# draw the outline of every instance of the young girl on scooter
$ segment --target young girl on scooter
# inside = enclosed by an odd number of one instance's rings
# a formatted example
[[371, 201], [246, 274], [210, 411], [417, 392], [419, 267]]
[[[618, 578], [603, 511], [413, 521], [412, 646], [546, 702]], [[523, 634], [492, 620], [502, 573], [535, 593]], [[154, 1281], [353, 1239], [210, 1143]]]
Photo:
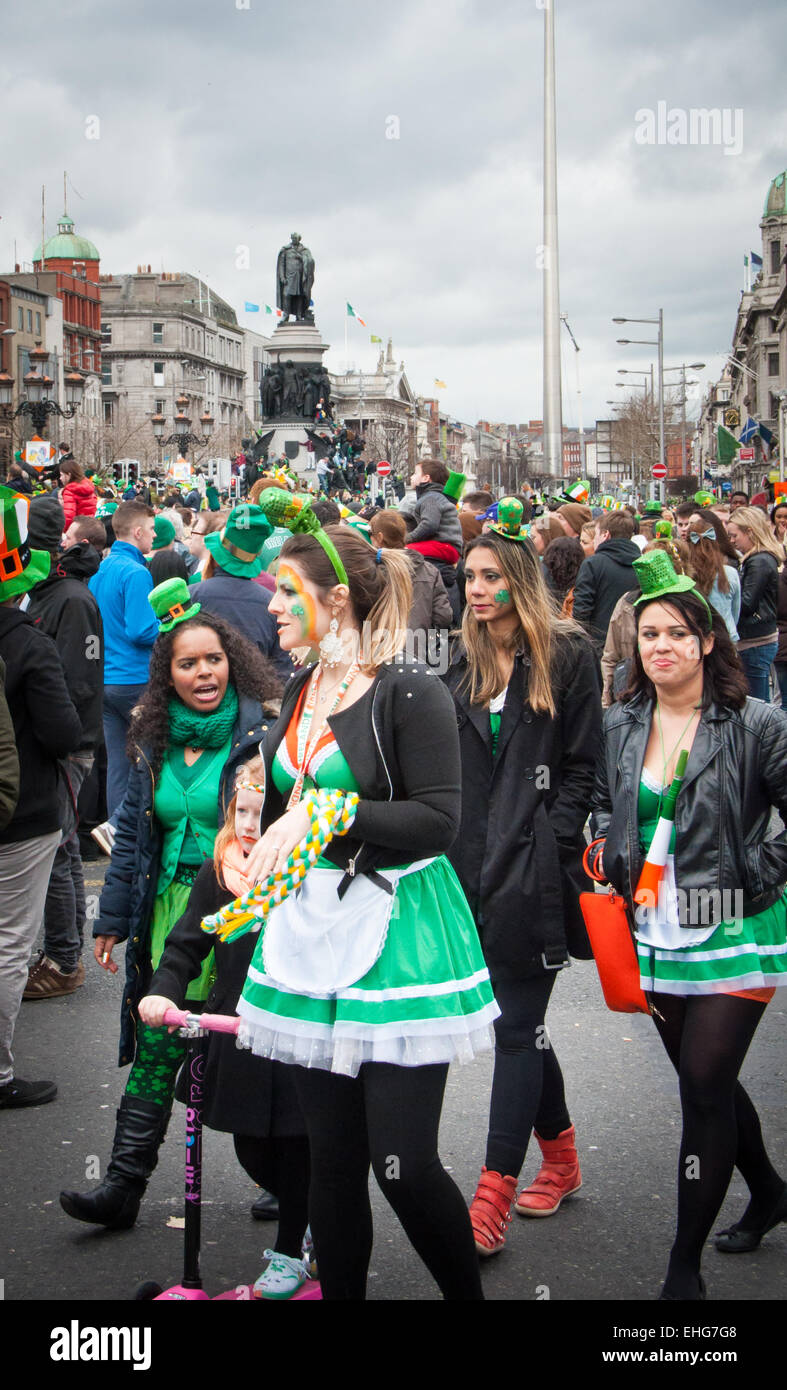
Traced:
[[[309, 1147], [290, 1069], [281, 1063], [264, 1061], [236, 1047], [234, 1036], [210, 1033], [206, 1041], [203, 1124], [212, 1129], [232, 1133], [237, 1157], [251, 1178], [279, 1198], [279, 1230], [274, 1250], [265, 1250], [268, 1266], [253, 1286], [256, 1297], [285, 1300], [297, 1291], [308, 1276], [301, 1249], [308, 1218]], [[202, 919], [252, 889], [245, 872], [247, 856], [259, 838], [265, 768], [259, 756], [238, 768], [235, 794], [229, 806], [226, 822], [216, 838], [213, 860], [205, 861], [193, 886], [185, 913], [172, 929], [148, 995], [140, 1001], [139, 1016], [148, 1026], [161, 1026], [166, 1009], [182, 1007], [189, 981], [199, 973], [203, 962], [215, 945], [216, 980], [205, 1006], [208, 1012], [234, 1014], [257, 938], [252, 932], [227, 945], [200, 929]]]

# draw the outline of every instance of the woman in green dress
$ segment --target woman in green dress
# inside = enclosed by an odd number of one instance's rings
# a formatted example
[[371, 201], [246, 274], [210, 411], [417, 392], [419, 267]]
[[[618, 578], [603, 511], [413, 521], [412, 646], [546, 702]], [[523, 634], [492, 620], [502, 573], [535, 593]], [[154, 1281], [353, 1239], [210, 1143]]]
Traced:
[[[260, 651], [230, 625], [191, 602], [186, 582], [173, 578], [152, 591], [149, 599], [160, 620], [160, 633], [152, 652], [148, 685], [132, 716], [128, 746], [132, 767], [94, 930], [96, 959], [105, 971], [117, 973], [113, 949], [126, 939], [126, 978], [121, 1016], [120, 1066], [133, 1063], [118, 1115], [112, 1154], [103, 1183], [91, 1193], [62, 1192], [63, 1210], [76, 1219], [124, 1230], [133, 1224], [168, 1123], [177, 1076], [186, 1048], [180, 1036], [139, 1023], [136, 1009], [160, 960], [169, 931], [186, 910], [189, 894], [202, 864], [213, 857], [215, 839], [233, 795], [236, 769], [256, 752], [269, 724], [268, 701], [279, 693], [278, 680]], [[211, 985], [212, 953], [188, 988], [187, 1002], [201, 1008]]]
[[[770, 832], [773, 807], [787, 818], [787, 714], [747, 695], [746, 678], [722, 617], [711, 609], [690, 578], [676, 575], [668, 556], [656, 549], [633, 563], [643, 591], [636, 603], [637, 647], [630, 687], [605, 714], [603, 751], [594, 792], [593, 834], [603, 838], [603, 873], [634, 911], [641, 986], [652, 1001], [654, 1022], [679, 1077], [683, 1127], [679, 1164], [677, 1228], [661, 1299], [696, 1300], [706, 1297], [700, 1267], [702, 1251], [737, 1165], [750, 1190], [751, 1200], [740, 1221], [716, 1236], [716, 1247], [725, 1254], [755, 1250], [765, 1233], [787, 1217], [787, 1187], [768, 1157], [755, 1107], [737, 1077], [774, 988], [787, 982], [787, 831]], [[653, 836], [682, 751], [689, 755], [679, 792], [668, 852], [660, 854]], [[640, 905], [640, 877], [645, 862], [663, 867], [663, 878]]]
[[284, 542], [272, 607], [284, 651], [307, 647], [320, 658], [290, 679], [279, 719], [264, 741], [267, 789], [262, 837], [249, 858], [248, 875], [262, 881], [281, 868], [310, 825], [302, 795], [312, 787], [342, 792], [355, 815], [344, 836], [332, 840], [299, 889], [266, 917], [239, 1005], [241, 1042], [260, 1055], [292, 1063], [311, 1148], [310, 1220], [325, 1299], [363, 1299], [373, 1238], [368, 1183], [369, 1167], [446, 1299], [481, 1299], [478, 1265], [466, 1203], [437, 1156], [437, 1136], [448, 1065], [490, 1047], [497, 1010], [468, 904], [445, 854], [458, 830], [460, 794], [459, 751], [453, 704], [438, 678], [424, 665], [399, 660], [411, 601], [410, 567], [399, 552], [376, 551], [346, 527], [334, 526]]

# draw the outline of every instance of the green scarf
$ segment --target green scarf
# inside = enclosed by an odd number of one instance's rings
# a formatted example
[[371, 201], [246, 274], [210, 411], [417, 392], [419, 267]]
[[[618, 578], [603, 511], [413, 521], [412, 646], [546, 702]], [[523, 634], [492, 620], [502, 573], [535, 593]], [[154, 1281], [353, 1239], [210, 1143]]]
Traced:
[[189, 708], [175, 695], [168, 700], [170, 743], [179, 746], [189, 746], [201, 749], [219, 749], [231, 735], [238, 715], [238, 698], [234, 688], [229, 685], [219, 706], [212, 712], [203, 712]]

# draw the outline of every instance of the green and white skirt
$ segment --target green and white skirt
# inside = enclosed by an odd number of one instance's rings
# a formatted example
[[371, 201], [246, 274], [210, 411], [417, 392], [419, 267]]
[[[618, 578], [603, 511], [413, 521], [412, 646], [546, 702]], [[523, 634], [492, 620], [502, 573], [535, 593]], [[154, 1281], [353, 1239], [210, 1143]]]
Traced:
[[[343, 871], [315, 866], [295, 895], [272, 912], [260, 935], [237, 1010], [241, 1018], [238, 1042], [263, 1057], [355, 1077], [362, 1063], [377, 1061], [409, 1066], [466, 1061], [494, 1047], [493, 1021], [499, 1014], [473, 919], [456, 875], [444, 856], [380, 874], [396, 885], [392, 896], [376, 889], [362, 876], [352, 882], [342, 903], [335, 896]], [[319, 988], [320, 973], [332, 986]]]
[[787, 891], [772, 906], [755, 915], [734, 921], [722, 921], [703, 942], [680, 949], [666, 949], [652, 946], [638, 939], [636, 943], [640, 972], [641, 988], [646, 991], [685, 995], [728, 993], [787, 985]]

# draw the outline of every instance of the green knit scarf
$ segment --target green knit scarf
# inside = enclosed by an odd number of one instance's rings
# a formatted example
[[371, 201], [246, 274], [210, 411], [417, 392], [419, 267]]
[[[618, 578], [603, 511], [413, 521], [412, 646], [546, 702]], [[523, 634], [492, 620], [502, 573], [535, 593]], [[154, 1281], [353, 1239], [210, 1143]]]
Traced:
[[176, 696], [170, 697], [168, 703], [170, 743], [179, 746], [189, 746], [201, 749], [215, 749], [221, 747], [231, 735], [238, 715], [238, 698], [234, 687], [229, 685], [219, 706], [212, 712], [203, 712], [189, 708]]

